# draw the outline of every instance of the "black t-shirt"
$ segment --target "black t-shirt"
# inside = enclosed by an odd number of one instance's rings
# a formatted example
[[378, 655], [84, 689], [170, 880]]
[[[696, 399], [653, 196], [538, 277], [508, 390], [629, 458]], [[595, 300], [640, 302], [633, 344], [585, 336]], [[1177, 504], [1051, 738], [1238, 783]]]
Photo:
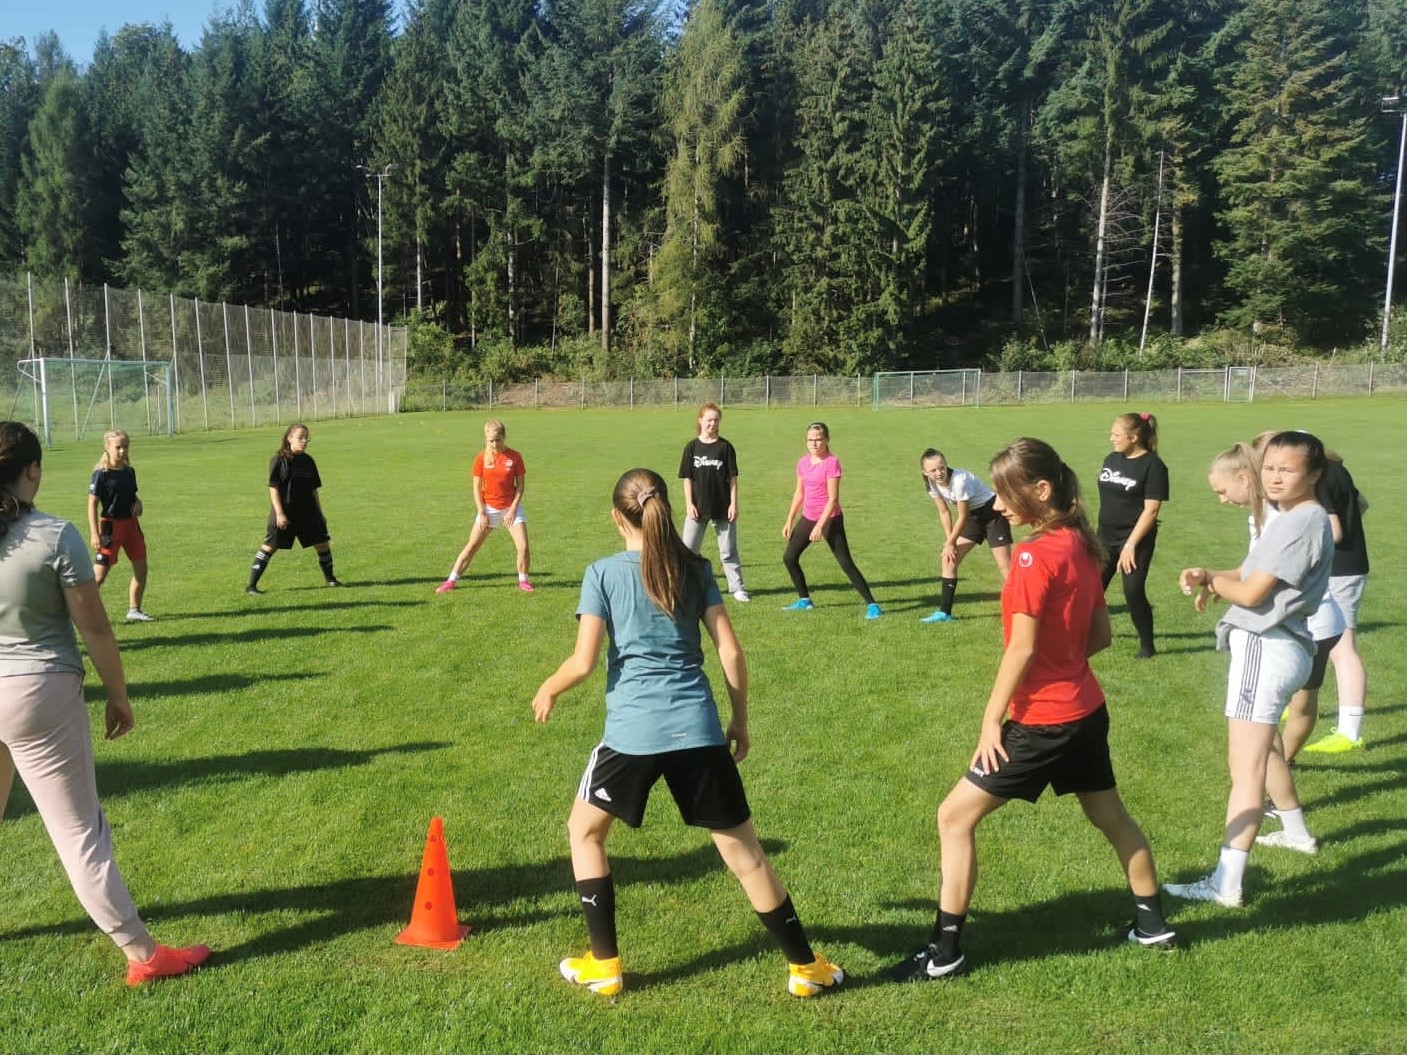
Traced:
[[730, 501], [731, 482], [738, 474], [735, 451], [730, 442], [721, 437], [709, 444], [697, 438], [688, 443], [683, 451], [678, 476], [692, 481], [694, 502], [701, 520], [720, 519], [726, 517]]
[[1105, 459], [1099, 477], [1100, 506], [1098, 520], [1098, 532], [1100, 539], [1106, 546], [1126, 540], [1144, 510], [1144, 500], [1168, 501], [1169, 497], [1169, 479], [1166, 465], [1156, 453], [1148, 452], [1136, 458], [1113, 452]]
[[1316, 499], [1325, 510], [1339, 518], [1342, 537], [1336, 545], [1331, 572], [1333, 576], [1366, 575], [1370, 569], [1363, 527], [1359, 493], [1348, 470], [1341, 463], [1330, 459], [1316, 489]]
[[134, 505], [137, 498], [137, 479], [134, 467], [128, 466], [123, 468], [105, 468], [95, 470], [90, 480], [89, 493], [97, 497], [99, 501], [100, 513], [103, 518], [123, 519], [132, 517]]
[[268, 486], [278, 489], [287, 515], [317, 509], [315, 493], [321, 486], [321, 481], [315, 461], [307, 453], [299, 452], [285, 459], [276, 455], [270, 460]]

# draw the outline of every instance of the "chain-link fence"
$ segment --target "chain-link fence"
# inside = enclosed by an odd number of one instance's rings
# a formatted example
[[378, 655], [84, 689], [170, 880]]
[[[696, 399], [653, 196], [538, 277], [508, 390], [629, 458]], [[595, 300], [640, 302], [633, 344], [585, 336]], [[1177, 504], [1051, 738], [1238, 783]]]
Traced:
[[[0, 276], [0, 394], [9, 396], [6, 416], [42, 425], [46, 406], [88, 405], [91, 412], [60, 421], [53, 438], [80, 437], [85, 421], [141, 434], [150, 431], [143, 416], [123, 409], [129, 404], [101, 397], [105, 380], [91, 370], [67, 372], [75, 391], [41, 393], [25, 360], [51, 359], [169, 362], [172, 391], [170, 423], [176, 431], [254, 427], [290, 421], [387, 413], [406, 378], [407, 331], [400, 327], [238, 305], [216, 304], [145, 292], [37, 281], [28, 275]], [[66, 372], [49, 371], [59, 385]]]
[[462, 385], [449, 382], [409, 381], [405, 385], [399, 409], [407, 411], [513, 408], [690, 407], [706, 402], [737, 407], [864, 406], [870, 402], [872, 381], [867, 377], [835, 377], [819, 375], [738, 378], [690, 378], [640, 379], [610, 382], [541, 380], [507, 384]]

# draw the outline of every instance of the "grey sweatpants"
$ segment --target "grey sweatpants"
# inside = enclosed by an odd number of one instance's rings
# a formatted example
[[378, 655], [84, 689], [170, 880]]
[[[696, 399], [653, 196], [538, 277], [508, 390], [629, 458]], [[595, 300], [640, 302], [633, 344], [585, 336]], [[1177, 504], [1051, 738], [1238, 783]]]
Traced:
[[[738, 552], [736, 522], [723, 517], [712, 520], [716, 535], [729, 594], [745, 589]], [[681, 539], [692, 552], [699, 554], [707, 525], [710, 521], [696, 520], [686, 517]]]
[[111, 830], [99, 803], [89, 719], [82, 692], [82, 676], [70, 672], [0, 676], [0, 742], [7, 748], [56, 849], [78, 900], [94, 921], [121, 949], [148, 934], [114, 859]]

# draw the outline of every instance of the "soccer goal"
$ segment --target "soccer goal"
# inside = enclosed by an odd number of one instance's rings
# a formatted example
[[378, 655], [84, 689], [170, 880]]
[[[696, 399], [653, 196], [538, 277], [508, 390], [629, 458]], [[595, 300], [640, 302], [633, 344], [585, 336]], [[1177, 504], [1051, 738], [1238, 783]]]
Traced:
[[980, 406], [981, 388], [981, 371], [977, 369], [951, 369], [927, 371], [885, 372], [875, 373], [873, 381], [873, 408], [877, 410], [896, 407], [919, 408], [966, 406]]
[[40, 357], [17, 361], [16, 389], [10, 417], [27, 418], [41, 426], [45, 444], [52, 447], [55, 436], [81, 441], [93, 430], [120, 428], [135, 435], [173, 434], [174, 395], [171, 383], [171, 363], [158, 360], [79, 359], [56, 357]]

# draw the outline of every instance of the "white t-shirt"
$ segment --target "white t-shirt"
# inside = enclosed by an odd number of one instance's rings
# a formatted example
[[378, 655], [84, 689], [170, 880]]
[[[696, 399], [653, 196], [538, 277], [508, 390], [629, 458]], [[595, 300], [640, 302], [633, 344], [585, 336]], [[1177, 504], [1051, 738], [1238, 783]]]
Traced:
[[993, 491], [972, 473], [963, 469], [951, 468], [947, 485], [938, 484], [930, 478], [924, 477], [929, 497], [940, 497], [949, 503], [967, 502], [970, 508], [982, 507], [991, 502], [995, 496]]

